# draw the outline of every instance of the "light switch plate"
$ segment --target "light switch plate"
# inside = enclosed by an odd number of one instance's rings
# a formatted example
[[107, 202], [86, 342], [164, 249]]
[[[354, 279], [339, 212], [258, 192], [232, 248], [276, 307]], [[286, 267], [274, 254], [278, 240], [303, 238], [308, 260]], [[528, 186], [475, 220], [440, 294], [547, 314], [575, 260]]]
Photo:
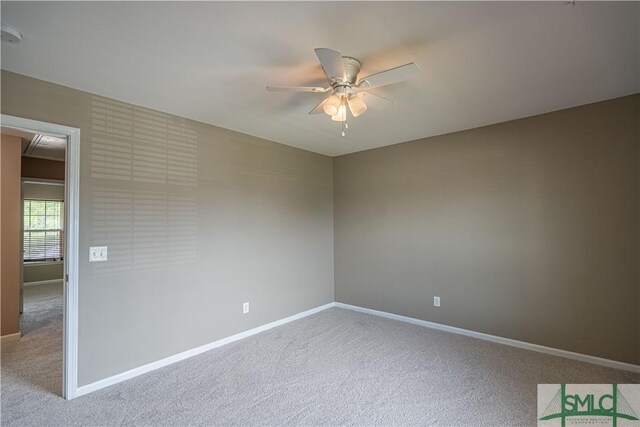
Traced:
[[90, 247], [89, 254], [89, 262], [96, 262], [107, 261], [107, 253], [108, 247], [106, 246], [98, 246], [96, 247]]

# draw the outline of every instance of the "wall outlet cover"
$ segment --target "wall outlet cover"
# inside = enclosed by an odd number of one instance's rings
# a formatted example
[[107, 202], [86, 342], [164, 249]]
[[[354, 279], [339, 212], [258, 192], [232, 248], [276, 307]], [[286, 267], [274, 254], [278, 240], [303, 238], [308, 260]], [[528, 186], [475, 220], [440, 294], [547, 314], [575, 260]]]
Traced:
[[243, 314], [245, 314], [249, 313], [249, 302], [245, 302], [244, 304], [243, 302]]
[[436, 307], [440, 307], [440, 297], [436, 296], [434, 296], [433, 305]]

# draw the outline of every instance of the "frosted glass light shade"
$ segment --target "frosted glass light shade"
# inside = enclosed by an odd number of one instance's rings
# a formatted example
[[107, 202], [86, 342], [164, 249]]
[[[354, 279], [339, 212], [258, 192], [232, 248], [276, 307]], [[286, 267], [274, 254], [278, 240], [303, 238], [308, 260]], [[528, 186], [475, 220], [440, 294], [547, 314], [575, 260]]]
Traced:
[[362, 98], [357, 96], [352, 96], [348, 101], [349, 106], [350, 110], [354, 117], [357, 117], [363, 114], [368, 108], [366, 104]]
[[323, 111], [328, 115], [333, 116], [339, 113], [338, 112], [338, 111], [341, 106], [341, 99], [335, 94], [328, 97], [323, 106]]
[[346, 109], [345, 105], [340, 105], [337, 110], [337, 113], [334, 115], [332, 115], [332, 120], [335, 121], [340, 121], [338, 122], [346, 121]]

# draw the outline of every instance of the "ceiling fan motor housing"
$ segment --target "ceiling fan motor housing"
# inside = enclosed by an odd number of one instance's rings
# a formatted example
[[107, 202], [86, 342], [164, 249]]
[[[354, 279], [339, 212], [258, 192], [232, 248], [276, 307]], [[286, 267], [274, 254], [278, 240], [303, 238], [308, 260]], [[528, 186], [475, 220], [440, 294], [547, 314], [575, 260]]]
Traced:
[[357, 77], [362, 65], [360, 61], [352, 57], [344, 56], [342, 58], [344, 66], [345, 81], [341, 83], [346, 83], [350, 85], [355, 85]]

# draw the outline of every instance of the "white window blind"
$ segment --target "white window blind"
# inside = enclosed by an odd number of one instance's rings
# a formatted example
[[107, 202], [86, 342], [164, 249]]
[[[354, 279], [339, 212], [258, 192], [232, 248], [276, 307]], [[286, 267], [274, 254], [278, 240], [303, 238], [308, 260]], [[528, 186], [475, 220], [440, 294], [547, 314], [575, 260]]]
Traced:
[[63, 256], [63, 226], [64, 222], [63, 205], [63, 201], [40, 200], [24, 199], [24, 235], [23, 239], [24, 261], [40, 261], [61, 260]]

